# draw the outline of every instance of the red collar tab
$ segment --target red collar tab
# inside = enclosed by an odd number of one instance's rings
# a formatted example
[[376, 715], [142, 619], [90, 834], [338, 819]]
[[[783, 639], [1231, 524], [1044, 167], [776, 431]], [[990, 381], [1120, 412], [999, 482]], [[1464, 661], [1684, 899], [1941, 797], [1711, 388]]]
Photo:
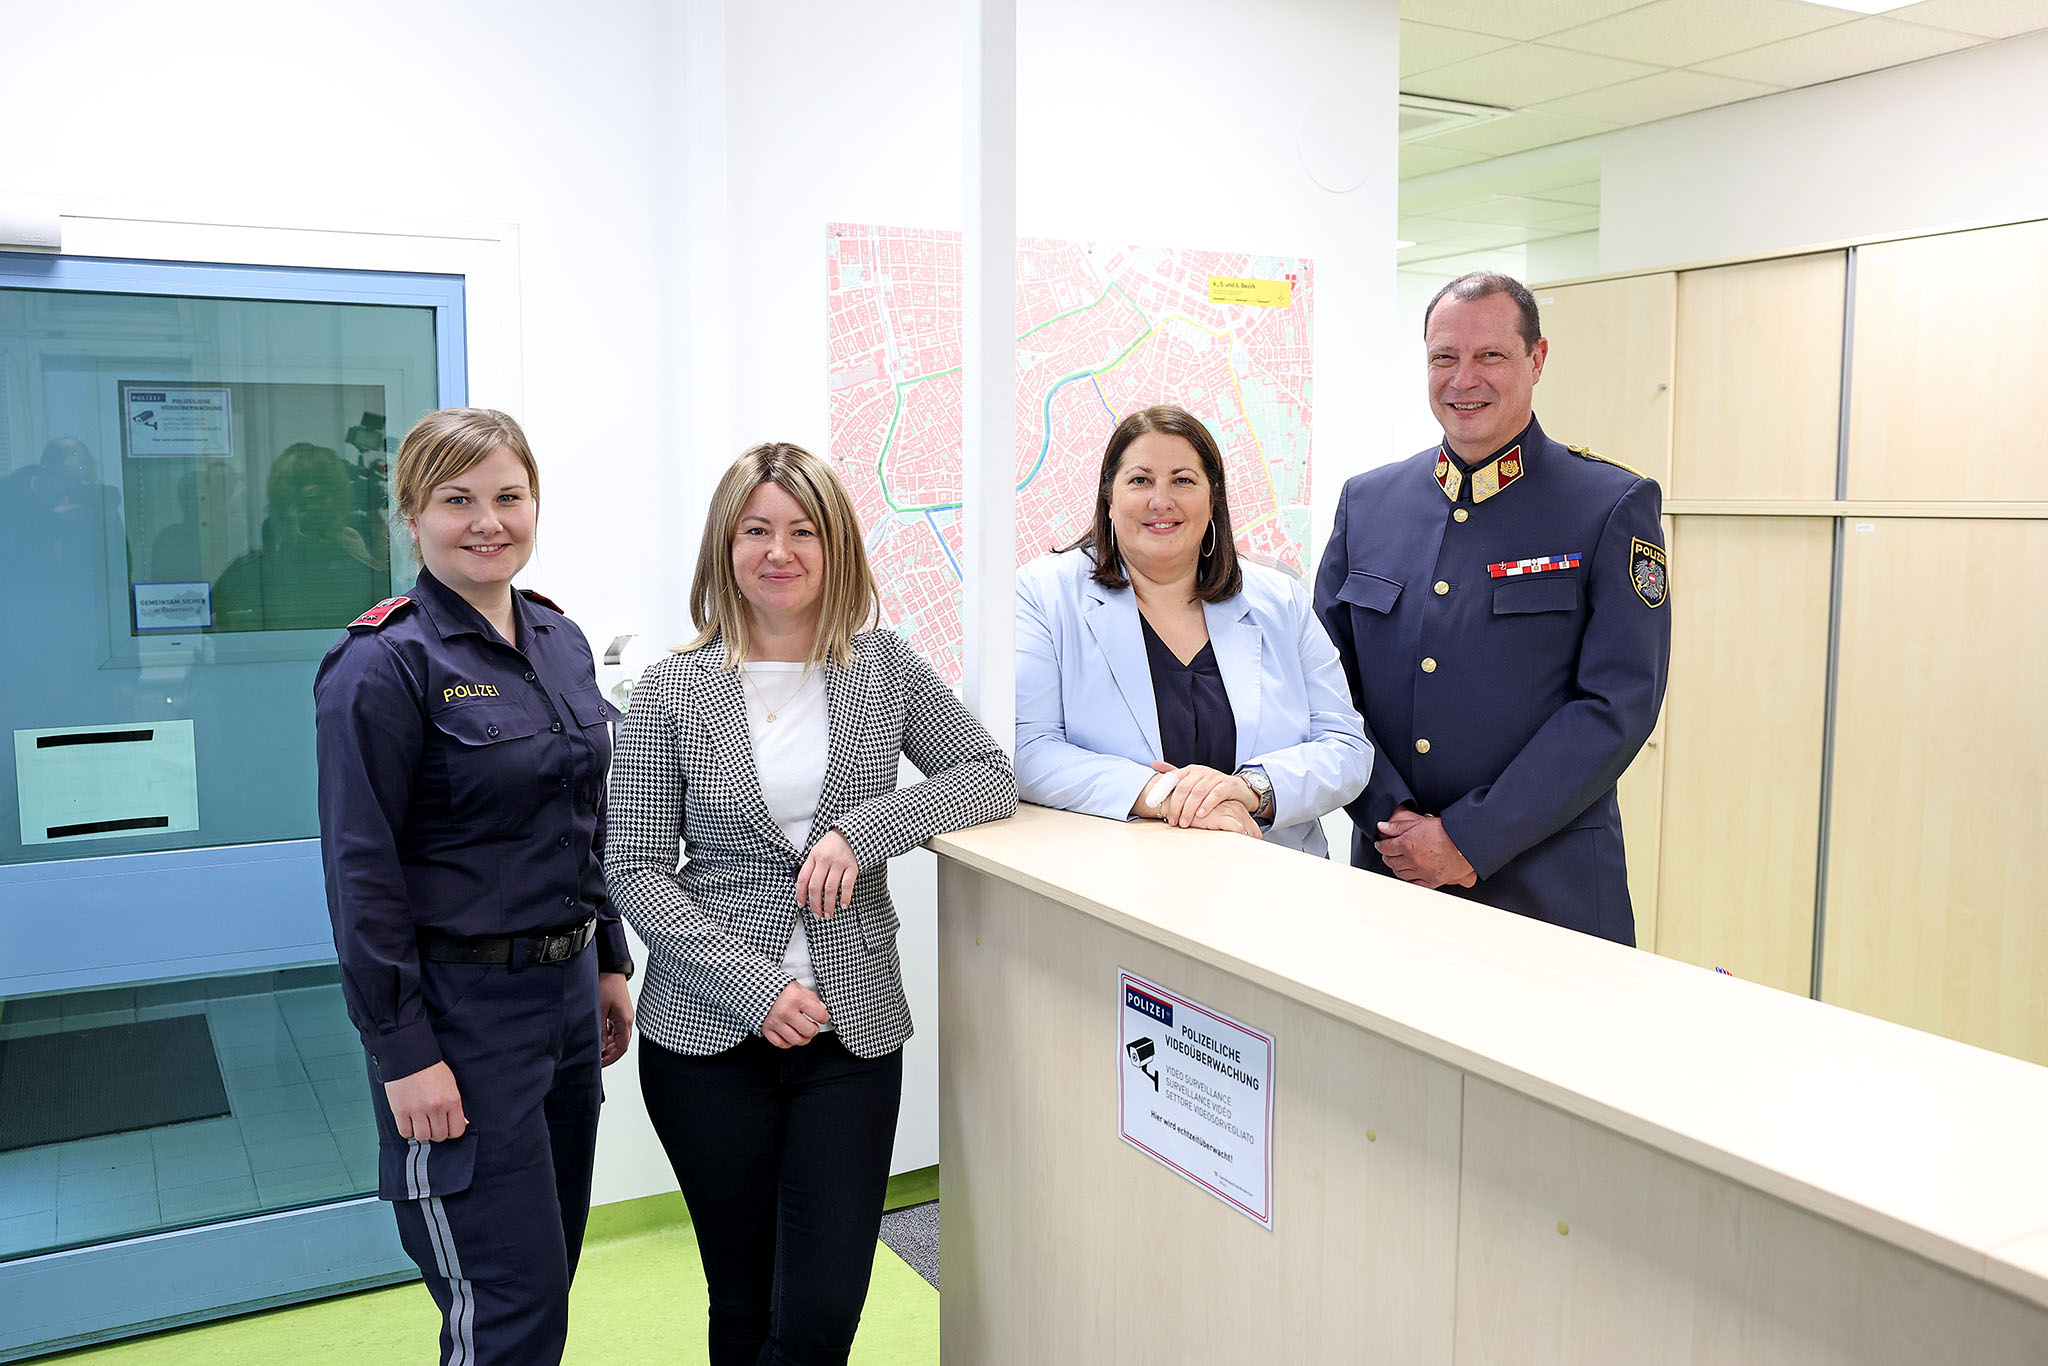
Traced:
[[551, 599], [534, 590], [522, 588], [518, 591], [526, 598], [558, 613], [563, 613], [563, 609]]
[[358, 628], [379, 629], [408, 606], [412, 601], [409, 597], [399, 596], [385, 599], [370, 608], [349, 624], [351, 630]]

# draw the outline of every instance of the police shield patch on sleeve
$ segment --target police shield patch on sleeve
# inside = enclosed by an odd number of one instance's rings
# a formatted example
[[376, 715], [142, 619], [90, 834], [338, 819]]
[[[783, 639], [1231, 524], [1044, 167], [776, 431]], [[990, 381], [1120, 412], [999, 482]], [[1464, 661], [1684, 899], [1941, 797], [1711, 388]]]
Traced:
[[1664, 550], [1656, 545], [1638, 538], [1632, 538], [1631, 576], [1633, 585], [1640, 598], [1651, 608], [1662, 607], [1668, 597], [1668, 579], [1667, 558]]

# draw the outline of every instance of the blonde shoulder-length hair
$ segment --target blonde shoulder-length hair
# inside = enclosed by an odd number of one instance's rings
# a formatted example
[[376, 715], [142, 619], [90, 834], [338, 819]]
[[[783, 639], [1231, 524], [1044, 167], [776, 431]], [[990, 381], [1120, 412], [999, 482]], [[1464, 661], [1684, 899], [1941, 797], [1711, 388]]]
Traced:
[[808, 661], [815, 665], [828, 659], [843, 666], [853, 661], [852, 637], [873, 624], [879, 613], [879, 593], [867, 558], [857, 514], [847, 490], [827, 462], [795, 444], [772, 442], [759, 444], [741, 455], [722, 476], [711, 501], [691, 589], [690, 607], [699, 635], [678, 649], [692, 650], [723, 636], [726, 668], [736, 668], [749, 657], [745, 608], [733, 566], [733, 544], [741, 516], [755, 488], [774, 483], [797, 502], [817, 532], [823, 553], [824, 571], [819, 617]]

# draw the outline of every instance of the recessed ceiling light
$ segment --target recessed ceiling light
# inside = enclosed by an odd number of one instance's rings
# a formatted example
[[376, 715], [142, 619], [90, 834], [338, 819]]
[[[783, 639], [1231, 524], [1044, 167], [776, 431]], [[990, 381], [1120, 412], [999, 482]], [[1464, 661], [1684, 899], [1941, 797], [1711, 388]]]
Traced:
[[1865, 15], [1875, 15], [1902, 8], [1909, 4], [1918, 3], [1918, 0], [1809, 0], [1809, 3]]
[[1395, 243], [1396, 250], [1412, 247], [1418, 245], [1413, 241], [1397, 239]]

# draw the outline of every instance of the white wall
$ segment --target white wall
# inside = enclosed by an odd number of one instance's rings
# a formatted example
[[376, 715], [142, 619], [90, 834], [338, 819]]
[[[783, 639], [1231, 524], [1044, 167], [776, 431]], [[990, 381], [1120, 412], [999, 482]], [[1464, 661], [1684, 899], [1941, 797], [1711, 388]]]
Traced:
[[2048, 32], [2038, 32], [1922, 61], [1567, 143], [1405, 182], [1404, 191], [1419, 193], [1474, 184], [1525, 168], [1598, 157], [1601, 183], [1600, 227], [1592, 260], [1578, 239], [1547, 252], [1540, 243], [1530, 249], [1531, 270], [1538, 280], [1633, 271], [1804, 248], [1859, 238], [1915, 235], [1952, 227], [2048, 217], [2048, 178], [2038, 172], [2041, 154], [2035, 130], [2048, 125]]
[[[598, 645], [625, 630], [672, 641], [687, 632], [686, 584], [709, 480], [743, 445], [769, 437], [827, 445], [824, 223], [845, 220], [957, 227], [960, 213], [961, 35], [955, 0], [849, 5], [840, 0], [615, 0], [577, 12], [528, 0], [480, 8], [450, 0], [365, 0], [346, 9], [194, 1], [171, 21], [138, 0], [98, 0], [69, 6], [7, 6], [8, 80], [0, 86], [0, 195], [48, 194], [66, 216], [67, 250], [115, 255], [456, 271], [470, 276], [471, 401], [507, 407], [525, 421], [547, 473], [540, 554], [523, 580], [558, 598]], [[1395, 89], [1397, 0], [1045, 0], [1021, 6], [1019, 219], [1022, 232], [1305, 255], [1318, 263], [1313, 531], [1318, 550], [1344, 477], [1390, 457], [1385, 421], [1396, 385], [1384, 323], [1393, 306], [1394, 124], [1346, 132], [1372, 169], [1364, 187], [1340, 196], [1315, 187], [1296, 154], [1305, 111], [1320, 93]], [[936, 1162], [936, 938], [931, 857], [917, 852], [893, 872], [920, 1035], [911, 1046], [897, 1171]], [[673, 1187], [627, 1065], [610, 1073], [596, 1197], [605, 1202]]]
[[2041, 32], [1904, 66], [1572, 143], [1575, 156], [1596, 152], [1603, 163], [1599, 271], [1607, 273], [1797, 248], [1860, 237], [1913, 235], [1952, 226], [2048, 216], [2048, 176], [2043, 176], [2038, 130], [2048, 125], [2048, 32]]
[[[662, 323], [670, 282], [660, 183], [671, 130], [658, 111], [672, 80], [661, 5], [652, 0], [609, 0], [599, 21], [533, 0], [510, 0], [484, 9], [447, 0], [363, 0], [343, 8], [190, 2], [174, 14], [136, 0], [5, 7], [7, 76], [0, 84], [0, 195], [47, 195], [62, 214], [70, 253], [455, 272], [467, 275], [471, 401], [507, 408], [524, 421], [546, 474], [539, 554], [522, 580], [560, 601], [599, 645], [617, 630], [675, 632], [680, 606], [667, 587], [679, 546], [695, 543], [696, 512], [676, 506]], [[640, 1108], [633, 1067], [610, 1071], [596, 1198], [611, 1201], [674, 1185]]]
[[[1392, 308], [1395, 150], [1392, 100], [1383, 127], [1356, 134], [1374, 171], [1364, 188], [1342, 196], [1319, 189], [1302, 170], [1296, 144], [1310, 99], [1329, 90], [1393, 91], [1397, 74], [1397, 0], [1113, 0], [1037, 0], [1019, 6], [1019, 233], [1303, 255], [1318, 263], [1312, 533], [1319, 550], [1344, 477], [1388, 457], [1384, 419], [1391, 390], [1383, 320]], [[723, 5], [726, 100], [697, 110], [698, 122], [723, 118], [731, 210], [724, 222], [736, 308], [718, 330], [726, 373], [692, 384], [693, 406], [723, 410], [733, 450], [764, 438], [827, 446], [824, 224], [834, 220], [958, 228], [961, 214], [962, 40], [958, 0], [899, 0], [885, 7], [850, 6], [838, 0]], [[936, 933], [930, 856], [915, 852], [893, 870], [913, 1012], [921, 1028], [906, 1054], [906, 1099], [896, 1169], [936, 1162]]]

